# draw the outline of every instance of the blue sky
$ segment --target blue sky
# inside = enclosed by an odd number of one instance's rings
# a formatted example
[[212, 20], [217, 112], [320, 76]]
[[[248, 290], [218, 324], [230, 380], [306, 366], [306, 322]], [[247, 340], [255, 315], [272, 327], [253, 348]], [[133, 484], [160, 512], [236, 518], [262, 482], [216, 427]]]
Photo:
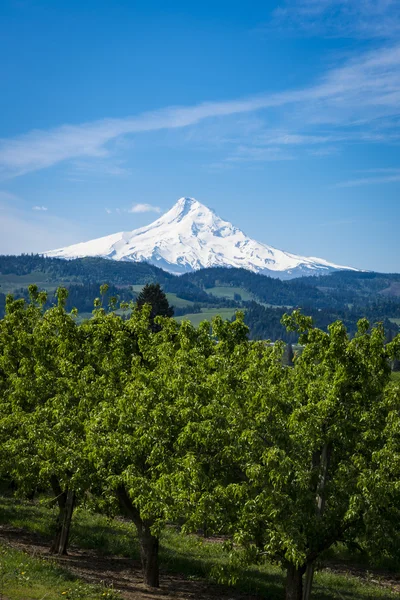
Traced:
[[268, 2], [224, 0], [181, 1], [89, 0], [1, 0], [0, 11], [0, 253], [42, 251], [145, 225], [165, 211], [181, 196], [193, 196], [256, 239], [284, 250], [372, 270], [400, 273], [400, 0], [285, 0]]

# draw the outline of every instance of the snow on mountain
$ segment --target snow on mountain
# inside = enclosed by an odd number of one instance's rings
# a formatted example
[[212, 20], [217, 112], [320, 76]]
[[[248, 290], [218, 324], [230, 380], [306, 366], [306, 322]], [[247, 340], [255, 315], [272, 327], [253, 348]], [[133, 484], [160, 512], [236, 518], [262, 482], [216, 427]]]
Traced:
[[84, 257], [101, 257], [121, 261], [148, 262], [174, 274], [180, 274], [201, 268], [218, 266], [243, 268], [268, 275], [283, 278], [305, 275], [328, 273], [336, 269], [353, 269], [349, 267], [337, 265], [315, 257], [304, 257], [279, 250], [249, 238], [238, 228], [220, 218], [211, 210], [193, 198], [180, 198], [168, 212], [149, 225], [129, 232], [123, 232], [43, 253], [45, 256], [69, 259]]

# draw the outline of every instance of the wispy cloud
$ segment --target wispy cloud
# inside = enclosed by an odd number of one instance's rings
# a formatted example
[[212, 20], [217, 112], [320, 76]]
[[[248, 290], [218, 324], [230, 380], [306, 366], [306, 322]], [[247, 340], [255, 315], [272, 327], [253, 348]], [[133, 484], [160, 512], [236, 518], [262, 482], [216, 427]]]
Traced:
[[156, 206], [146, 203], [135, 203], [131, 207], [127, 208], [123, 208], [117, 207], [113, 209], [105, 208], [105, 212], [108, 214], [112, 214], [114, 210], [116, 214], [121, 215], [125, 213], [146, 213], [151, 212], [160, 213], [162, 212], [160, 207]]
[[162, 208], [155, 206], [145, 203], [138, 203], [133, 205], [129, 210], [128, 208], [128, 212], [133, 213], [142, 213], [151, 212], [160, 213]]
[[301, 32], [311, 34], [325, 35], [333, 37], [380, 38], [393, 38], [400, 33], [400, 5], [398, 0], [284, 0], [273, 12], [271, 21], [263, 25], [260, 29], [269, 29], [278, 27], [286, 32]]
[[85, 175], [108, 176], [113, 176], [117, 177], [124, 176], [130, 173], [130, 170], [125, 166], [121, 160], [111, 160], [107, 157], [101, 159], [95, 158], [91, 160], [74, 160], [71, 165], [74, 174], [81, 177]]
[[308, 152], [311, 156], [318, 157], [322, 158], [339, 154], [340, 151], [338, 146], [324, 146], [326, 147], [322, 147], [314, 149], [310, 149]]
[[[400, 44], [368, 52], [348, 60], [344, 65], [330, 70], [314, 84], [307, 87], [223, 102], [209, 102], [187, 107], [169, 107], [153, 112], [120, 119], [107, 119], [79, 125], [65, 125], [49, 130], [36, 130], [13, 138], [0, 140], [0, 174], [3, 178], [16, 176], [46, 168], [64, 161], [73, 161], [83, 169], [88, 167], [87, 161], [104, 162], [111, 158], [115, 175], [120, 175], [126, 168], [114, 160], [119, 140], [128, 135], [165, 130], [176, 131], [193, 128], [204, 121], [208, 123], [257, 114], [266, 124], [281, 111], [281, 116], [290, 121], [291, 130], [270, 139], [258, 140], [262, 132], [256, 133], [252, 127], [247, 134], [243, 128], [237, 147], [246, 146], [263, 147], [265, 158], [279, 153], [264, 148], [291, 147], [305, 145], [320, 146], [334, 142], [344, 142], [350, 137], [379, 142], [399, 139], [398, 113], [400, 102]], [[311, 129], [323, 126], [328, 131], [323, 136], [314, 134]], [[255, 158], [262, 153], [256, 149], [253, 154]], [[384, 128], [380, 130], [380, 120], [384, 120]], [[393, 126], [390, 130], [391, 119]]]
[[[400, 169], [395, 169], [379, 170], [378, 168], [375, 172], [382, 172], [382, 174], [377, 176], [357, 178], [337, 183], [335, 187], [343, 188], [346, 187], [353, 187], [369, 185], [384, 184], [396, 183], [400, 182]], [[368, 172], [374, 172], [375, 170], [371, 170]]]
[[46, 211], [49, 209], [45, 206], [36, 205], [32, 207], [32, 210], [37, 211]]
[[350, 218], [345, 218], [341, 219], [333, 220], [317, 224], [318, 227], [340, 227], [344, 226], [353, 225], [357, 223], [358, 222], [354, 219]]
[[233, 154], [224, 159], [223, 163], [233, 165], [237, 163], [269, 162], [287, 160], [294, 160], [294, 155], [281, 148], [272, 146], [272, 147], [257, 145], [259, 146], [246, 146], [242, 145], [237, 148]]
[[4, 201], [7, 202], [12, 203], [15, 201], [20, 201], [21, 199], [19, 196], [13, 193], [9, 192], [5, 190], [0, 190], [0, 201]]

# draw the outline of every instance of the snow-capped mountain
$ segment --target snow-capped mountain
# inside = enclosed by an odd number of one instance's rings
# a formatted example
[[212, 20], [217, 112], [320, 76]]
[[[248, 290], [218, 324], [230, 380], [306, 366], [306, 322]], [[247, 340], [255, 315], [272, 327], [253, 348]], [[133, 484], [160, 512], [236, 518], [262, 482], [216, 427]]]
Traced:
[[349, 267], [337, 265], [315, 257], [304, 257], [279, 250], [249, 238], [238, 228], [220, 218], [211, 210], [193, 198], [180, 198], [168, 212], [149, 225], [129, 232], [122, 232], [44, 253], [47, 256], [68, 259], [83, 257], [101, 257], [121, 261], [146, 261], [174, 274], [180, 274], [201, 268], [218, 266], [243, 268], [275, 277], [288, 278], [303, 275], [328, 273], [336, 269], [353, 269]]

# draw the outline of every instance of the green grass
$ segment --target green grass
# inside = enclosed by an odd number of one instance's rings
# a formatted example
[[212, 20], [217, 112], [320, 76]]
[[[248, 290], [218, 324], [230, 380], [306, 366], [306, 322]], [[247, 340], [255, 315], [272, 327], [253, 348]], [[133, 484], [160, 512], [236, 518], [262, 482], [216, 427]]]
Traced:
[[391, 318], [388, 320], [398, 325], [400, 325], [400, 318]]
[[54, 560], [48, 560], [32, 556], [22, 551], [11, 548], [4, 544], [0, 543], [0, 599], [5, 597], [9, 600], [54, 600], [64, 598], [70, 600], [86, 600], [115, 599], [120, 598], [119, 594], [111, 588], [97, 586], [88, 584], [72, 575], [69, 571], [58, 566]]
[[400, 381], [400, 372], [392, 372], [391, 376], [392, 378], [392, 380], [396, 381]]
[[[49, 587], [53, 594], [45, 598], [98, 598], [96, 589], [73, 580], [72, 576], [55, 564], [31, 558], [15, 551], [7, 550], [5, 571], [9, 580], [3, 594], [11, 600], [40, 599]], [[228, 557], [220, 543], [210, 541], [195, 535], [183, 535], [170, 526], [162, 535], [160, 552], [161, 580], [166, 572], [173, 574], [183, 574], [186, 578], [215, 580], [216, 573], [228, 572]], [[92, 549], [104, 555], [111, 554], [138, 559], [138, 545], [134, 527], [127, 521], [120, 519], [109, 519], [104, 516], [90, 513], [81, 508], [75, 512], [70, 543], [81, 548]], [[395, 597], [390, 591], [371, 582], [371, 577], [362, 579], [353, 575], [337, 574], [326, 570], [316, 573], [312, 600], [390, 600]], [[49, 539], [56, 511], [43, 504], [24, 502], [13, 499], [0, 497], [0, 521], [35, 532]], [[284, 575], [281, 569], [268, 563], [250, 568], [241, 567], [236, 571], [237, 581], [234, 588], [246, 593], [259, 595], [270, 600], [280, 600], [283, 596]], [[60, 596], [61, 592], [75, 587], [85, 595]], [[22, 581], [28, 575], [30, 583]]]
[[48, 281], [49, 275], [45, 273], [37, 272], [26, 274], [27, 275], [5, 274], [0, 274], [0, 291], [4, 293], [11, 293], [21, 288], [26, 288], [31, 284], [37, 284], [40, 289], [44, 289], [49, 292], [53, 292], [58, 287], [62, 285], [67, 285], [71, 283], [71, 281], [59, 281], [61, 282]]
[[186, 314], [182, 316], [176, 317], [177, 322], [181, 322], [184, 320], [190, 320], [192, 324], [196, 327], [203, 321], [206, 320], [211, 321], [214, 316], [219, 315], [224, 319], [230, 320], [235, 314], [235, 309], [229, 308], [215, 308], [207, 309], [203, 308], [201, 313], [192, 313]]
[[215, 287], [206, 289], [206, 292], [220, 298], [234, 299], [234, 294], [240, 294], [242, 301], [249, 301], [254, 299], [253, 295], [245, 289], [240, 287], [220, 286]]
[[174, 293], [167, 293], [166, 296], [169, 303], [171, 305], [178, 308], [189, 306], [191, 306], [195, 303], [193, 301], [187, 300], [180, 298]]

